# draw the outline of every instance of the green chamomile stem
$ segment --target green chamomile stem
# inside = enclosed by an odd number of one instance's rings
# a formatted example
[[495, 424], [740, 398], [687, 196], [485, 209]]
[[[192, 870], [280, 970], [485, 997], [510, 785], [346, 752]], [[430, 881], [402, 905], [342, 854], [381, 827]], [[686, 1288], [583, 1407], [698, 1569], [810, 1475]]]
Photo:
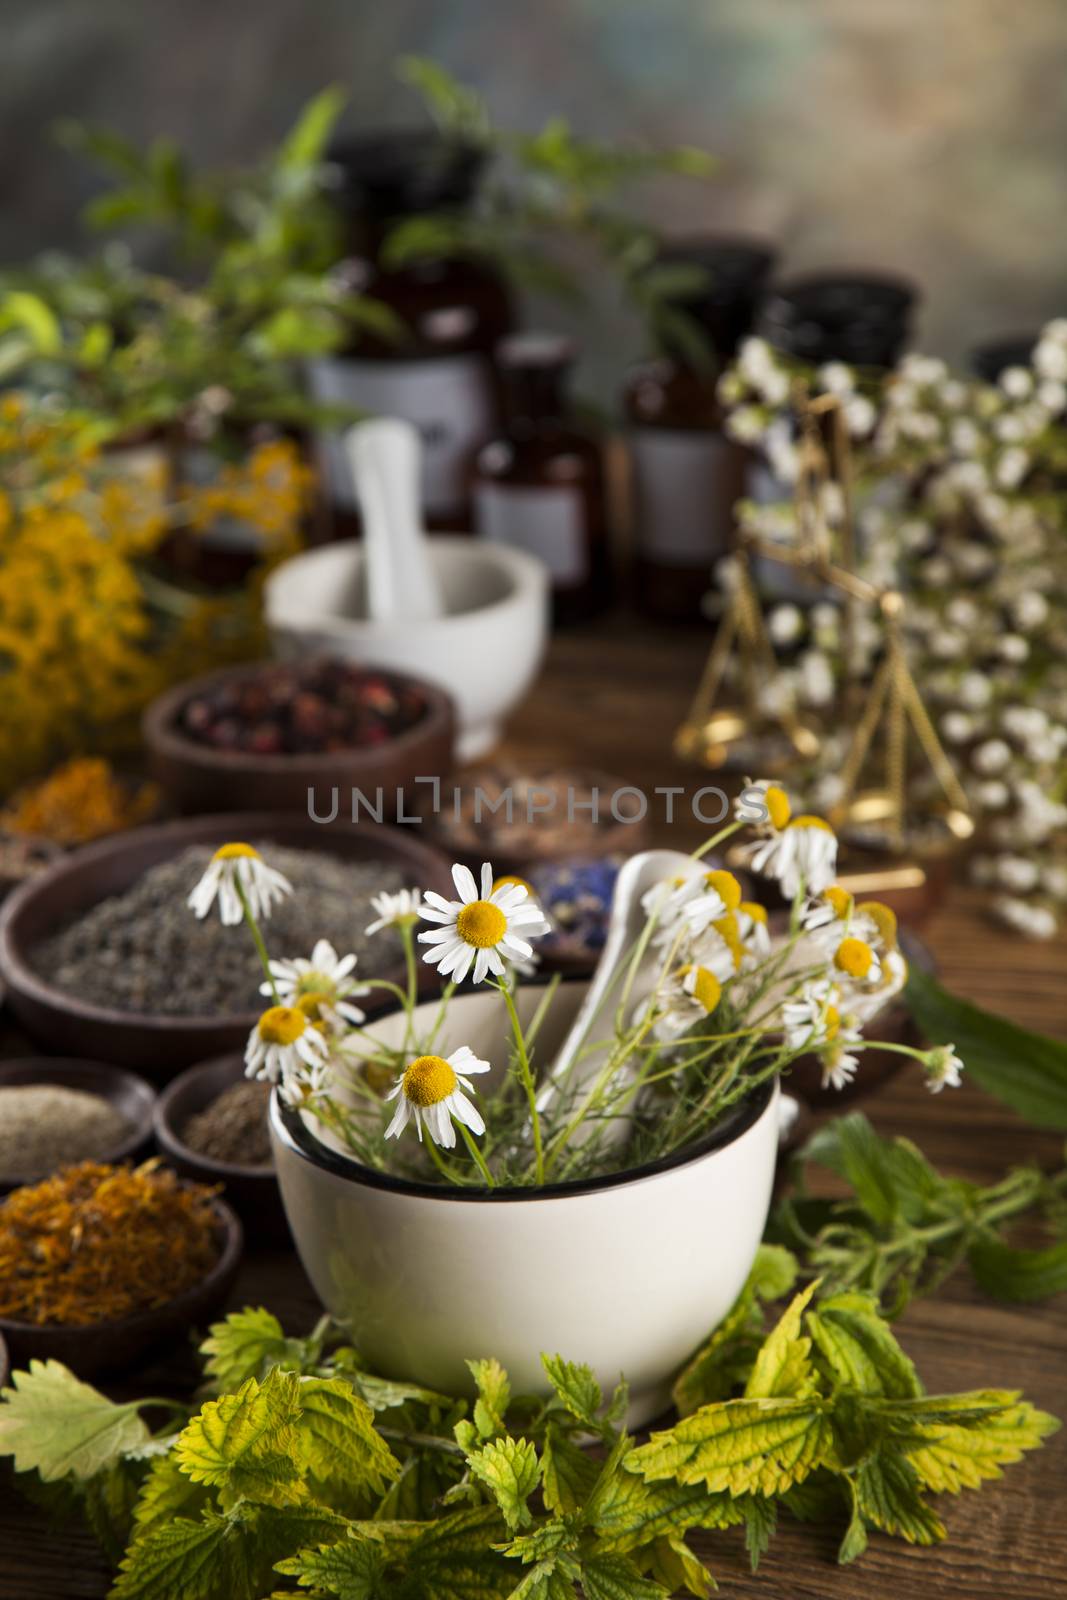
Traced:
[[433, 1163], [447, 1182], [462, 1187], [462, 1181], [450, 1168], [441, 1154], [433, 1138], [428, 1135], [423, 1142]]
[[478, 1147], [474, 1136], [464, 1124], [458, 1124], [460, 1133], [472, 1158], [479, 1170], [487, 1187], [491, 1189], [495, 1187], [495, 1181]]
[[400, 933], [404, 951], [407, 982], [407, 991], [404, 1003], [406, 1015], [405, 1028], [405, 1046], [414, 1038], [414, 1013], [417, 997], [417, 968], [412, 923], [404, 920], [400, 925]]
[[253, 914], [243, 887], [238, 877], [234, 876], [234, 886], [242, 907], [244, 917], [249, 928], [266, 977], [275, 1005], [281, 1004], [271, 967], [268, 952], [257, 922]]
[[743, 820], [738, 819], [728, 825], [712, 836], [692, 852], [692, 859], [698, 860], [739, 831], [748, 824]]
[[521, 1080], [526, 1094], [531, 1120], [534, 1149], [536, 1182], [539, 1186], [544, 1184], [544, 1158], [539, 1111], [536, 1102], [536, 1092], [522, 1028], [507, 979], [500, 979], [496, 985], [503, 996], [507, 1007], [515, 1044]]

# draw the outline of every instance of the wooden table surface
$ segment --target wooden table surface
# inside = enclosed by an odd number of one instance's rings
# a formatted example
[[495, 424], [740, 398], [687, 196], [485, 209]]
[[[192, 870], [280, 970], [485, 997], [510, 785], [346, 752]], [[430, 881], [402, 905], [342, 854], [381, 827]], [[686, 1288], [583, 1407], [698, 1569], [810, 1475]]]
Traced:
[[[946, 1600], [1060, 1600], [1067, 1592], [1067, 1440], [1066, 1430], [1020, 1464], [1006, 1469], [1004, 1481], [938, 1504], [950, 1538], [934, 1550], [917, 1550], [876, 1534], [859, 1565], [841, 1569], [834, 1564], [835, 1538], [786, 1520], [754, 1579], [737, 1531], [707, 1539], [704, 1550], [724, 1594], [782, 1600], [898, 1600], [909, 1584]], [[613, 621], [558, 637], [541, 681], [512, 724], [505, 754], [527, 763], [580, 762], [605, 769], [641, 787], [686, 785], [690, 794], [705, 781], [670, 755], [670, 737], [686, 706], [708, 644], [700, 633]], [[933, 1297], [913, 1304], [896, 1327], [930, 1392], [988, 1386], [1019, 1388], [1037, 1405], [1067, 1419], [1067, 1296], [1035, 1308], [994, 1306], [957, 1277]], [[922, 930], [948, 987], [1033, 1028], [1067, 1037], [1067, 941], [1039, 944], [1011, 940], [981, 917], [973, 892], [957, 887]], [[939, 1168], [972, 1180], [990, 1182], [1009, 1164], [1032, 1160], [1051, 1167], [1060, 1158], [1062, 1139], [1033, 1131], [969, 1084], [934, 1101], [906, 1071], [863, 1105], [879, 1130], [915, 1139]], [[74, 1526], [56, 1533], [18, 1496], [8, 1476], [0, 1475], [0, 1600], [96, 1600], [107, 1593], [108, 1574], [90, 1537]], [[294, 1255], [249, 1254], [239, 1276], [232, 1305], [266, 1304], [293, 1333], [307, 1330], [320, 1310]], [[195, 1370], [182, 1353], [149, 1370], [126, 1376], [123, 1393], [179, 1392]], [[689, 846], [702, 836], [682, 804], [675, 827], [655, 826], [656, 842]]]

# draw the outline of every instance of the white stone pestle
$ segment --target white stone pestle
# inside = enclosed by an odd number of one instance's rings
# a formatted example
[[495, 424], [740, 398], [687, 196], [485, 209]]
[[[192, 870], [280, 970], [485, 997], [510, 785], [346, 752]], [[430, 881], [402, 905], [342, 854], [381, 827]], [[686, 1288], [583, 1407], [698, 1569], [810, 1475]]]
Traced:
[[409, 423], [398, 418], [376, 418], [353, 426], [344, 436], [344, 446], [355, 482], [363, 525], [365, 553], [363, 606], [368, 619], [375, 622], [424, 621], [444, 615], [444, 607], [421, 514], [419, 485], [421, 446], [417, 430]]

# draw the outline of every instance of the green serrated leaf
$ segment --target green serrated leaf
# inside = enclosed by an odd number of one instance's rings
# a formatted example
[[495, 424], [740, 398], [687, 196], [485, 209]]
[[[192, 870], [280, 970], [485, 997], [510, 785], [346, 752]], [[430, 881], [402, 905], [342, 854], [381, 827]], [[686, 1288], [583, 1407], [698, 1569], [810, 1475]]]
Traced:
[[1002, 1466], [1019, 1461], [1027, 1450], [1037, 1448], [1061, 1426], [1057, 1419], [1020, 1399], [1017, 1391], [984, 1390], [950, 1396], [929, 1396], [881, 1409], [897, 1446], [907, 1458], [925, 1486], [935, 1492], [951, 1492], [980, 1487], [983, 1480], [1000, 1478]]
[[581, 1581], [585, 1600], [669, 1600], [669, 1592], [655, 1580], [643, 1578], [637, 1567], [625, 1556], [613, 1552], [591, 1554], [581, 1561]]
[[550, 1423], [547, 1427], [541, 1454], [541, 1467], [543, 1494], [546, 1505], [550, 1511], [566, 1515], [576, 1512], [586, 1504], [600, 1476], [600, 1464], [583, 1450], [566, 1438]]
[[598, 1427], [598, 1416], [602, 1402], [602, 1392], [590, 1367], [565, 1360], [559, 1355], [550, 1356], [542, 1354], [542, 1364], [557, 1397], [566, 1409], [578, 1420], [593, 1428]]
[[[944, 1526], [922, 1497], [920, 1479], [905, 1457], [884, 1449], [876, 1457], [870, 1457], [860, 1464], [854, 1475], [855, 1504], [863, 1518], [885, 1532], [903, 1537], [910, 1543], [928, 1546], [945, 1538]], [[846, 1547], [850, 1538], [846, 1534]]]
[[274, 1368], [261, 1385], [250, 1377], [236, 1393], [207, 1403], [182, 1432], [174, 1449], [181, 1468], [193, 1481], [215, 1487], [224, 1506], [242, 1498], [281, 1506], [305, 1498], [308, 1491], [302, 1481], [296, 1424], [300, 1416], [299, 1381], [297, 1375]]
[[467, 1456], [468, 1464], [475, 1477], [490, 1489], [511, 1532], [530, 1525], [532, 1518], [526, 1502], [539, 1483], [540, 1471], [536, 1448], [527, 1440], [507, 1436], [489, 1443]]
[[67, 1476], [87, 1480], [108, 1467], [126, 1452], [146, 1443], [150, 1432], [139, 1416], [137, 1403], [116, 1405], [89, 1385], [79, 1380], [61, 1362], [31, 1360], [28, 1371], [14, 1372], [11, 1387], [3, 1390], [0, 1408], [0, 1455], [12, 1455], [16, 1472], [37, 1471], [45, 1483]]
[[968, 1252], [968, 1263], [979, 1287], [993, 1298], [1014, 1303], [1025, 1303], [1045, 1299], [1067, 1290], [1067, 1240], [1039, 1249], [1020, 1249], [1010, 1247], [992, 1236], [976, 1240]]
[[914, 1019], [931, 1044], [954, 1044], [965, 1063], [968, 1077], [1034, 1125], [1059, 1131], [1067, 1131], [1067, 1043], [1022, 1028], [1006, 1019], [950, 995], [936, 980], [912, 963], [904, 996]]
[[153, 1461], [133, 1511], [133, 1518], [137, 1536], [143, 1537], [177, 1517], [191, 1518], [207, 1507], [210, 1492], [204, 1485], [193, 1482], [182, 1469], [173, 1450]]
[[400, 1465], [379, 1433], [375, 1431], [371, 1407], [358, 1397], [345, 1379], [298, 1378], [297, 1398], [300, 1409], [296, 1432], [305, 1463], [322, 1485], [336, 1487], [349, 1495], [368, 1491], [380, 1497], [387, 1483], [398, 1477]]
[[176, 1517], [133, 1544], [123, 1561], [109, 1600], [157, 1600], [164, 1595], [170, 1600], [211, 1600], [214, 1595], [226, 1594], [229, 1600], [254, 1600], [248, 1569], [240, 1561], [241, 1546], [230, 1538], [231, 1519], [209, 1511], [198, 1521]]
[[672, 1395], [676, 1408], [683, 1417], [706, 1404], [725, 1399], [747, 1382], [762, 1341], [762, 1316], [758, 1302], [779, 1299], [793, 1288], [798, 1272], [796, 1257], [785, 1247], [761, 1245], [748, 1279], [737, 1300], [725, 1318], [683, 1370], [674, 1384]]
[[495, 1358], [467, 1361], [478, 1390], [478, 1396], [474, 1408], [474, 1423], [481, 1439], [487, 1439], [506, 1431], [505, 1416], [512, 1396], [507, 1372]]
[[802, 1315], [818, 1286], [817, 1279], [794, 1298], [760, 1349], [744, 1391], [745, 1399], [805, 1398], [815, 1390], [816, 1378], [810, 1359], [811, 1340], [800, 1333]]
[[289, 1345], [278, 1319], [264, 1308], [247, 1307], [210, 1326], [208, 1338], [199, 1347], [205, 1360], [205, 1374], [222, 1393], [237, 1390], [250, 1376], [262, 1381], [269, 1368], [287, 1354]]
[[386, 1569], [386, 1558], [384, 1548], [373, 1540], [348, 1538], [327, 1546], [302, 1551], [277, 1563], [276, 1570], [282, 1575], [295, 1578], [301, 1588], [323, 1591], [342, 1600], [380, 1600], [384, 1593], [382, 1585]]
[[777, 1503], [760, 1495], [748, 1495], [741, 1502], [744, 1516], [746, 1549], [749, 1555], [752, 1573], [758, 1571], [759, 1561], [768, 1549], [777, 1527]]
[[708, 1406], [679, 1422], [673, 1429], [653, 1434], [651, 1440], [631, 1453], [625, 1467], [651, 1481], [673, 1478], [683, 1484], [701, 1483], [712, 1492], [781, 1494], [833, 1457], [833, 1436], [828, 1412], [818, 1399], [739, 1399]]
[[806, 1322], [833, 1383], [867, 1394], [902, 1399], [921, 1395], [922, 1388], [914, 1365], [901, 1349], [885, 1320], [880, 1315], [874, 1297], [859, 1293], [846, 1293], [823, 1300], [816, 1309], [807, 1313]]
[[851, 1513], [849, 1522], [838, 1549], [838, 1564], [850, 1564], [859, 1558], [866, 1550], [868, 1543], [868, 1531], [867, 1522], [860, 1504], [855, 1480], [850, 1477], [846, 1481], [850, 1497]]

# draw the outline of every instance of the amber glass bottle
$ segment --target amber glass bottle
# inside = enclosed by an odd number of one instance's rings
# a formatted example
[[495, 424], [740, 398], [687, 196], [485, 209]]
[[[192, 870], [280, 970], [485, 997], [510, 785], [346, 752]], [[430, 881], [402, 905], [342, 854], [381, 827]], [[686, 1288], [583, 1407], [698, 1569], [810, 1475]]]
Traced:
[[708, 237], [677, 241], [660, 252], [659, 263], [694, 265], [705, 272], [708, 285], [698, 294], [675, 303], [697, 327], [708, 350], [701, 362], [668, 333], [661, 335], [662, 354], [632, 371], [622, 395], [632, 468], [636, 593], [639, 605], [649, 614], [672, 619], [698, 619], [715, 561], [731, 547], [734, 505], [744, 492], [746, 453], [723, 433], [724, 416], [716, 394], [718, 376], [752, 325], [764, 281], [773, 265], [773, 252], [764, 245], [740, 239]]
[[609, 547], [601, 440], [573, 418], [567, 395], [567, 376], [577, 354], [571, 342], [550, 334], [532, 333], [506, 338], [497, 348], [497, 362], [501, 378], [505, 418], [503, 432], [477, 454], [473, 493], [477, 535], [527, 550], [544, 560], [552, 574], [554, 620], [566, 623], [589, 617], [606, 605], [610, 594]]
[[[392, 265], [383, 259], [383, 247], [398, 224], [415, 216], [462, 214], [473, 201], [486, 159], [483, 150], [427, 131], [407, 131], [351, 139], [332, 147], [331, 158], [339, 183], [333, 194], [345, 226], [348, 254], [334, 271], [342, 285], [380, 301], [395, 314], [405, 333], [398, 343], [362, 330], [346, 350], [310, 363], [310, 390], [318, 401], [349, 404], [372, 414], [402, 417], [418, 427], [423, 443], [423, 512], [430, 527], [469, 531], [468, 466], [472, 452], [498, 429], [499, 410], [491, 360], [492, 347], [512, 328], [512, 310], [506, 283], [489, 262], [469, 254]], [[320, 458], [335, 538], [358, 532], [354, 484], [337, 438], [320, 440]]]

